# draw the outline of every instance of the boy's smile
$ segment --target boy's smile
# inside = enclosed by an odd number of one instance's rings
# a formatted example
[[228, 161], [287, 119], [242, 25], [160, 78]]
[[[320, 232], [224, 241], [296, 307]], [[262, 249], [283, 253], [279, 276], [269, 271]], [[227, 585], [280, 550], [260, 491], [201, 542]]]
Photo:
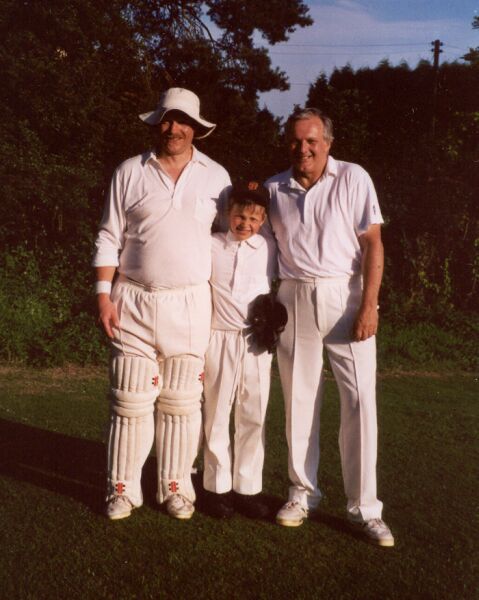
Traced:
[[237, 241], [244, 241], [257, 233], [265, 220], [265, 211], [263, 207], [257, 204], [253, 204], [246, 206], [234, 203], [229, 212], [229, 227], [234, 236]]

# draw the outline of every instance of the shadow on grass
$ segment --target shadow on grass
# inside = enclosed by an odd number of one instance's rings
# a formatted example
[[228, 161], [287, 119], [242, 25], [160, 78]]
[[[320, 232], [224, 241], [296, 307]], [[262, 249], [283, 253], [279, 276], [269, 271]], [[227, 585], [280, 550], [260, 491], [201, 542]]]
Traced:
[[[235, 509], [234, 515], [258, 521], [258, 520], [274, 524], [277, 511], [281, 508], [284, 500], [275, 496], [262, 492], [260, 495], [261, 503], [266, 506], [268, 513], [265, 517], [258, 517], [246, 516], [243, 509], [242, 511], [239, 507], [235, 507], [235, 502], [233, 498], [232, 502]], [[197, 472], [192, 478], [197, 498], [195, 505], [199, 512], [207, 516], [213, 516], [209, 504], [208, 494], [204, 489], [202, 483], [202, 472]]]
[[[106, 448], [104, 443], [72, 437], [18, 423], [0, 419], [0, 474], [22, 481], [71, 498], [85, 505], [95, 513], [103, 514], [106, 490]], [[149, 457], [143, 471], [142, 479], [145, 504], [154, 508], [158, 506], [155, 499], [157, 478], [155, 457]]]
[[[0, 419], [0, 474], [16, 479], [71, 498], [85, 505], [96, 514], [104, 513], [106, 487], [106, 448], [104, 443], [67, 436], [63, 434], [37, 428], [11, 421]], [[150, 455], [143, 469], [142, 481], [145, 504], [153, 508], [158, 508], [156, 501], [156, 459]]]
[[[318, 512], [314, 513], [310, 516], [310, 520], [311, 520], [340, 533], [348, 536], [359, 541], [370, 545], [371, 543], [364, 534], [351, 526], [346, 519], [325, 513], [320, 510]], [[381, 546], [377, 545], [375, 546], [379, 548]]]
[[82, 503], [95, 512], [102, 512], [104, 499], [106, 462], [105, 449], [103, 443], [76, 438], [14, 422], [0, 419], [0, 474], [41, 487], [50, 491], [70, 497]]
[[343, 534], [347, 534], [357, 539], [361, 539], [362, 536], [352, 529], [345, 518], [338, 517], [330, 514], [325, 513], [320, 510], [319, 511], [311, 515], [310, 520], [317, 522], [324, 526]]
[[[104, 443], [72, 437], [6, 420], [0, 418], [0, 474], [16, 479], [71, 498], [85, 505], [96, 514], [103, 514], [106, 486], [106, 449]], [[156, 501], [157, 481], [156, 458], [150, 455], [143, 469], [142, 484], [145, 505], [155, 510], [160, 509]], [[197, 508], [201, 513], [205, 507], [204, 492], [202, 484], [202, 471], [192, 477], [197, 496]], [[272, 496], [264, 495], [263, 499], [270, 509], [272, 521], [276, 512], [282, 501]]]

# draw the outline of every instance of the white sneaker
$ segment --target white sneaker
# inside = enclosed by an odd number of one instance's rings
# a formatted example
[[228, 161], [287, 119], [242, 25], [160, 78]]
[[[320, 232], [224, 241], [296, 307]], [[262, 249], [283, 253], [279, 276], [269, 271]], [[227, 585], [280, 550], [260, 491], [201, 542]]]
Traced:
[[106, 516], [111, 520], [117, 520], [129, 517], [131, 515], [131, 511], [135, 508], [134, 506], [126, 496], [120, 495], [116, 495], [108, 501], [106, 508]]
[[394, 546], [394, 538], [388, 526], [382, 519], [377, 518], [359, 522], [350, 520], [351, 525], [358, 531], [362, 533], [368, 542], [385, 547], [390, 547]]
[[278, 511], [276, 518], [277, 523], [283, 526], [292, 527], [300, 526], [308, 516], [308, 509], [303, 506], [298, 500], [292, 500], [294, 501], [289, 501]]
[[186, 498], [180, 494], [172, 494], [167, 498], [166, 503], [166, 510], [169, 515], [174, 518], [181, 519], [190, 519], [194, 512], [194, 507], [193, 503]]

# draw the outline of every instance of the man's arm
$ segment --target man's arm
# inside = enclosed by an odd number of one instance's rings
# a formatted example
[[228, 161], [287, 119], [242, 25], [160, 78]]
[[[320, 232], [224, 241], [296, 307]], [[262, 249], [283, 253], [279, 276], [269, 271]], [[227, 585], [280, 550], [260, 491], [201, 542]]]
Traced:
[[[96, 294], [99, 317], [99, 320], [102, 325], [107, 336], [112, 339], [114, 338], [112, 327], [119, 328], [119, 321], [116, 306], [111, 300], [109, 293], [98, 293]], [[112, 282], [116, 269], [114, 266], [103, 266], [95, 268], [96, 276], [96, 281]]]
[[97, 291], [97, 302], [99, 319], [106, 334], [109, 338], [114, 339], [113, 327], [119, 327], [119, 321], [116, 306], [111, 302], [110, 295], [111, 287], [107, 284], [112, 282], [119, 262], [118, 257], [123, 247], [125, 230], [127, 226], [124, 205], [124, 200], [126, 193], [123, 182], [122, 167], [119, 167], [113, 175], [98, 234], [95, 243], [96, 249], [92, 264], [95, 268], [96, 282], [104, 282]]
[[366, 340], [377, 333], [378, 325], [378, 301], [379, 293], [384, 267], [384, 250], [381, 238], [381, 229], [379, 224], [374, 224], [369, 226], [368, 230], [358, 238], [362, 251], [362, 264], [363, 290], [361, 303], [353, 328], [353, 340], [358, 341]]

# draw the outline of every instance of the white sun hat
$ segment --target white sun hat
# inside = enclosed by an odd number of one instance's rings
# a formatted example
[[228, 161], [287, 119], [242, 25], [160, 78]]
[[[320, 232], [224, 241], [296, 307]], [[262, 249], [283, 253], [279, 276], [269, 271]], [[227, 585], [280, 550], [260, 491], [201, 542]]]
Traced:
[[[156, 110], [138, 115], [141, 120], [150, 125], [155, 125], [161, 122], [165, 114], [169, 111], [175, 110], [183, 112], [201, 126], [201, 130], [196, 132], [195, 139], [201, 139], [207, 137], [215, 129], [216, 124], [208, 122], [200, 116], [200, 101], [197, 95], [189, 90], [182, 88], [171, 88], [162, 94], [159, 104]], [[206, 133], [203, 132], [206, 128]]]

